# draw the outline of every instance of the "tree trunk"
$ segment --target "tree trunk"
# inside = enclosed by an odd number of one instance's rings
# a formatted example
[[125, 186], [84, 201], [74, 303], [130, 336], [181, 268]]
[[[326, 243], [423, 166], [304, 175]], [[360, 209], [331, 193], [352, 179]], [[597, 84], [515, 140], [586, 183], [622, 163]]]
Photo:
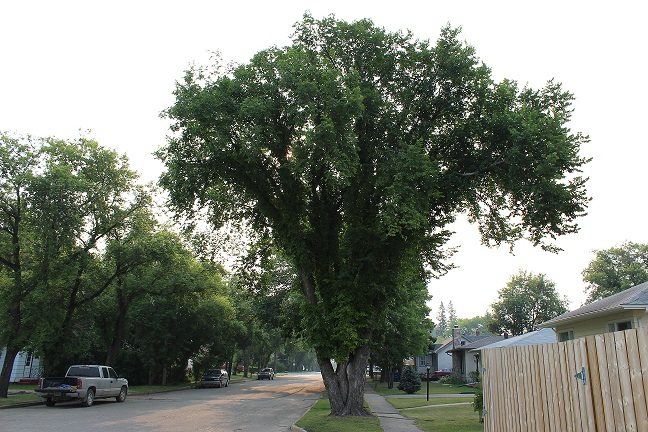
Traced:
[[249, 359], [248, 355], [246, 354], [244, 354], [244, 372], [243, 376], [246, 378], [248, 377]]
[[0, 398], [8, 398], [8, 388], [15, 359], [19, 351], [19, 348], [13, 348], [8, 346], [6, 352], [5, 358], [2, 367], [2, 371], [0, 374]]
[[331, 363], [330, 358], [318, 356], [318, 361], [331, 406], [331, 415], [336, 416], [365, 416], [370, 414], [363, 408], [364, 398], [364, 374], [370, 350], [368, 346], [365, 345], [358, 348], [343, 362], [338, 364], [335, 371]]
[[154, 385], [155, 376], [155, 372], [153, 367], [152, 366], [149, 368], [148, 377], [148, 384], [149, 386]]
[[111, 344], [109, 345], [107, 350], [106, 365], [110, 366], [114, 366], [120, 351], [122, 343], [124, 339], [126, 330], [126, 320], [129, 307], [128, 301], [120, 298], [118, 301], [118, 311], [114, 326], [114, 332]]
[[164, 365], [162, 371], [162, 385], [165, 386], [167, 385], [167, 376], [168, 372], [167, 367], [168, 366]]

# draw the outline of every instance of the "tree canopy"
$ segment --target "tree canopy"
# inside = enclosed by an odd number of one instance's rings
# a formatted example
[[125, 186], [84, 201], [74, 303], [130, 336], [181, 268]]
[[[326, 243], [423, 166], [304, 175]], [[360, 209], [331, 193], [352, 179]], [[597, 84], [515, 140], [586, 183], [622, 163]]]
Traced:
[[[160, 182], [169, 191], [172, 207], [188, 216], [207, 209], [212, 224], [220, 225], [227, 221], [244, 221], [269, 236], [294, 264], [302, 283], [308, 336], [317, 353], [334, 415], [362, 414], [363, 375], [374, 330], [386, 304], [401, 287], [398, 275], [416, 259], [429, 271], [441, 272], [446, 268], [444, 246], [449, 236], [447, 226], [463, 211], [479, 226], [484, 244], [501, 244], [525, 237], [538, 246], [553, 248], [545, 239], [577, 231], [576, 219], [586, 207], [585, 180], [577, 174], [586, 160], [579, 156], [579, 146], [588, 139], [567, 129], [573, 96], [553, 81], [540, 90], [521, 88], [513, 80], [493, 81], [490, 69], [479, 61], [473, 48], [459, 40], [459, 29], [444, 28], [436, 44], [415, 39], [411, 33], [389, 32], [366, 20], [349, 23], [330, 17], [319, 20], [307, 15], [296, 25], [291, 45], [260, 50], [248, 63], [229, 67], [219, 63], [203, 68], [191, 68], [175, 88], [175, 102], [166, 112], [175, 134], [157, 154], [167, 168]], [[331, 360], [336, 358], [338, 367], [334, 371]]]
[[507, 285], [498, 292], [498, 300], [491, 305], [492, 311], [492, 321], [489, 325], [489, 330], [497, 334], [506, 333], [518, 335], [537, 330], [539, 324], [567, 311], [568, 302], [566, 298], [560, 296], [555, 288], [555, 284], [542, 274], [535, 274], [523, 271], [511, 277]]
[[595, 256], [583, 272], [583, 280], [589, 285], [586, 289], [588, 296], [586, 302], [588, 303], [611, 295], [648, 281], [648, 245], [631, 242], [627, 242], [617, 247], [596, 251]]

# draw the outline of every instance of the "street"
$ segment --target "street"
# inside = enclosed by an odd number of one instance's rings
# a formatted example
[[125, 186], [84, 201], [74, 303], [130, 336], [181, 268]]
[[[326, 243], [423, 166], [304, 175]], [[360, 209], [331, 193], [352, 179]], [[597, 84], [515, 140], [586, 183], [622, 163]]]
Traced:
[[62, 403], [50, 408], [43, 405], [21, 408], [0, 410], [0, 432], [37, 432], [60, 431], [72, 432], [105, 431], [119, 431], [218, 432], [246, 431], [253, 432], [284, 432], [307, 411], [324, 391], [320, 373], [280, 375], [271, 381], [249, 381], [230, 385], [226, 388], [196, 389], [140, 396], [129, 396], [124, 403], [118, 403], [113, 399], [97, 400], [94, 406], [86, 408], [77, 403]]

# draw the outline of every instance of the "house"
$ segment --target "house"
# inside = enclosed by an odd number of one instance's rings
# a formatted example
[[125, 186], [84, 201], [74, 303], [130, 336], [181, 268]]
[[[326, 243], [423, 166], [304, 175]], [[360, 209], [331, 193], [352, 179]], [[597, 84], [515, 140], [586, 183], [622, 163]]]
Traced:
[[442, 341], [438, 344], [433, 345], [432, 349], [426, 354], [419, 355], [414, 358], [417, 372], [423, 376], [427, 371], [427, 366], [430, 366], [431, 371], [453, 371], [453, 360], [452, 351], [457, 347], [466, 345], [491, 336], [482, 334], [470, 335], [458, 334], [456, 338], [448, 338]]
[[[26, 379], [35, 379], [40, 378], [42, 370], [41, 369], [40, 359], [31, 353], [25, 352], [19, 352], [15, 359], [9, 382], [16, 383]], [[4, 364], [6, 351], [3, 347], [0, 351], [0, 365]]]
[[558, 316], [541, 324], [540, 328], [553, 328], [560, 342], [591, 335], [601, 334], [606, 332], [626, 330], [632, 328], [648, 328], [648, 281], [621, 292], [599, 300]]
[[448, 350], [452, 349], [452, 338], [447, 338], [440, 343], [432, 345], [431, 350], [429, 350], [427, 354], [422, 354], [414, 357], [414, 363], [417, 372], [421, 375], [425, 375], [427, 371], [427, 367], [429, 366], [431, 371], [444, 370], [451, 370], [451, 359], [450, 355], [447, 355]]
[[454, 349], [449, 351], [452, 355], [452, 369], [454, 373], [461, 376], [465, 379], [469, 379], [469, 373], [476, 371], [480, 371], [481, 367], [479, 352], [470, 352], [476, 350], [484, 346], [503, 340], [505, 336], [487, 334], [483, 335], [472, 336], [473, 341], [460, 341], [456, 343]]

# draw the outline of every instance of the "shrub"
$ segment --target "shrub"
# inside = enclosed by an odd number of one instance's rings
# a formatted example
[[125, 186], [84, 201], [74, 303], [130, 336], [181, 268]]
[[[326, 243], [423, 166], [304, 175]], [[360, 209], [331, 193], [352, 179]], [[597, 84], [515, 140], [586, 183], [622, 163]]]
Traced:
[[453, 374], [446, 376], [442, 377], [439, 381], [441, 384], [449, 384], [458, 385], [465, 384], [465, 379], [459, 374]]
[[479, 413], [480, 421], [481, 422], [483, 422], [483, 390], [481, 384], [480, 384], [475, 387], [475, 391], [474, 400], [472, 404], [475, 411]]
[[469, 382], [472, 383], [476, 383], [480, 382], [480, 375], [479, 371], [472, 371], [468, 373], [469, 378]]
[[399, 386], [398, 384], [398, 389], [404, 391], [409, 394], [417, 392], [421, 387], [421, 380], [419, 376], [414, 369], [410, 367], [406, 367], [403, 371], [401, 376]]

